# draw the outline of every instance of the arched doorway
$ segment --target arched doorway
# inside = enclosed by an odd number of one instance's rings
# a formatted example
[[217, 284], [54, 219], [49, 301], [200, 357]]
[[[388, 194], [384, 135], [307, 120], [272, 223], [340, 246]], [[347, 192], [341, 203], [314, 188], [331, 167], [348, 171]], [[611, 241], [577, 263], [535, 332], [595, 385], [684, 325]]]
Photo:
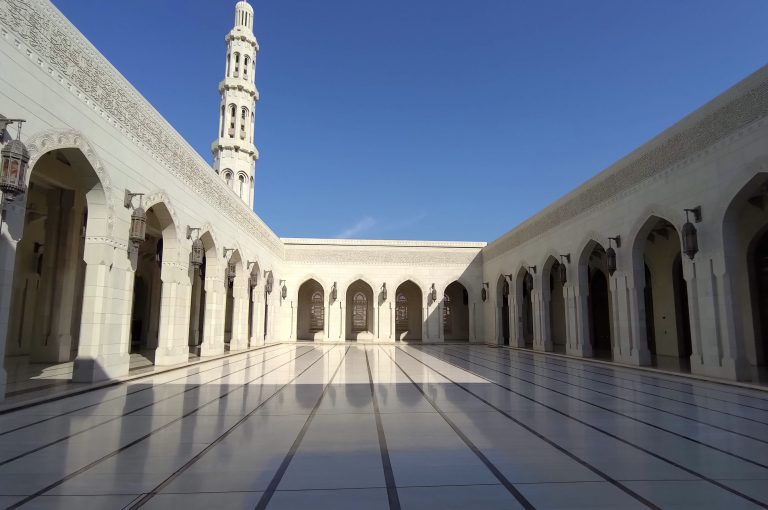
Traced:
[[594, 241], [590, 241], [582, 252], [579, 262], [579, 284], [583, 292], [587, 297], [586, 313], [588, 321], [588, 327], [583, 341], [588, 341], [591, 347], [584, 352], [591, 352], [593, 357], [603, 359], [612, 359], [612, 334], [611, 330], [612, 316], [611, 296], [609, 289], [606, 251], [602, 245]]
[[[768, 381], [768, 317], [766, 281], [766, 248], [768, 233], [768, 173], [762, 172], [752, 177], [739, 191], [728, 206], [723, 218], [722, 238], [726, 272], [726, 291], [730, 291], [731, 307], [721, 319], [725, 321], [733, 320], [733, 333], [735, 337], [733, 342], [723, 342], [718, 346], [724, 358], [735, 360], [737, 367], [744, 365], [737, 377], [743, 380]], [[705, 336], [711, 326], [706, 315], [702, 314], [701, 336]], [[706, 348], [708, 342], [702, 341], [702, 346]]]
[[[88, 226], [89, 213], [102, 217], [105, 207], [104, 190], [93, 166], [78, 148], [62, 148], [43, 154], [31, 167], [27, 193], [18, 201], [26, 205], [23, 213], [10, 204], [6, 221], [10, 224], [18, 221], [19, 227], [23, 222], [23, 236], [16, 246], [12, 292], [5, 350], [9, 367], [8, 392], [13, 392], [17, 376], [26, 379], [29, 374], [37, 374], [41, 368], [31, 368], [30, 363], [56, 364], [73, 360], [77, 354], [80, 332], [85, 272], [84, 252], [86, 235], [91, 235], [92, 227]], [[104, 231], [92, 235], [104, 236]]]
[[247, 314], [248, 327], [247, 334], [249, 347], [257, 346], [258, 340], [256, 336], [257, 330], [257, 319], [258, 289], [257, 291], [260, 273], [260, 269], [257, 262], [250, 262], [250, 268], [248, 282], [248, 316]]
[[563, 290], [564, 284], [561, 278], [561, 263], [551, 256], [543, 266], [543, 280], [547, 286], [546, 293], [544, 293], [544, 306], [548, 306], [549, 324], [549, 334], [552, 346], [553, 352], [566, 353], [566, 327], [565, 302]]
[[240, 297], [245, 290], [240, 279], [243, 275], [241, 254], [236, 249], [232, 254], [227, 262], [225, 269], [225, 275], [224, 279], [226, 288], [224, 323], [224, 339], [225, 351], [235, 348], [232, 343], [240, 344], [244, 339], [235, 337], [244, 333], [241, 329], [242, 325], [239, 322], [243, 319], [242, 310], [237, 310], [241, 302]]
[[690, 370], [690, 356], [692, 351], [689, 316], [687, 308], [687, 286], [682, 273], [681, 244], [680, 237], [675, 227], [668, 220], [652, 215], [638, 232], [633, 249], [633, 261], [637, 266], [635, 273], [643, 275], [645, 325], [647, 345], [651, 355], [652, 365], [666, 368]]
[[497, 310], [499, 326], [499, 343], [506, 345], [510, 345], [510, 287], [506, 277], [502, 275], [497, 282]]
[[409, 280], [397, 286], [395, 297], [395, 323], [396, 339], [402, 341], [419, 341], [422, 339], [423, 317], [423, 296], [421, 290], [413, 281]]
[[444, 338], [447, 341], [469, 341], [469, 295], [465, 287], [459, 281], [453, 281], [445, 290], [443, 300], [443, 312], [442, 323]]
[[533, 348], [533, 312], [532, 293], [534, 284], [532, 275], [528, 269], [524, 267], [518, 271], [517, 280], [517, 288], [516, 292], [519, 300], [520, 324], [520, 333], [522, 337], [521, 347]]
[[346, 339], [354, 341], [361, 340], [372, 340], [374, 336], [374, 313], [373, 290], [369, 284], [361, 280], [357, 280], [347, 287], [346, 298]]
[[148, 360], [154, 362], [154, 351], [158, 348], [160, 341], [160, 328], [161, 314], [174, 312], [164, 308], [162, 296], [163, 289], [162, 274], [164, 260], [173, 259], [176, 246], [176, 229], [166, 204], [158, 203], [149, 207], [146, 212], [146, 238], [138, 247], [134, 261], [135, 266], [130, 335], [130, 351], [133, 364], [140, 366]]
[[208, 309], [207, 304], [210, 300], [208, 293], [215, 291], [211, 287], [216, 284], [216, 279], [208, 277], [217, 273], [219, 269], [217, 261], [217, 249], [211, 232], [204, 232], [200, 236], [204, 249], [202, 264], [191, 271], [191, 283], [192, 287], [190, 303], [189, 336], [189, 346], [190, 354], [200, 356], [205, 336], [205, 326], [207, 319]]
[[321, 340], [325, 339], [325, 294], [324, 289], [320, 283], [313, 279], [309, 279], [301, 285], [298, 292], [297, 313], [297, 340]]
[[754, 326], [756, 342], [756, 360], [758, 365], [768, 365], [768, 231], [766, 231], [756, 237], [750, 263], [752, 276], [752, 301], [754, 309]]

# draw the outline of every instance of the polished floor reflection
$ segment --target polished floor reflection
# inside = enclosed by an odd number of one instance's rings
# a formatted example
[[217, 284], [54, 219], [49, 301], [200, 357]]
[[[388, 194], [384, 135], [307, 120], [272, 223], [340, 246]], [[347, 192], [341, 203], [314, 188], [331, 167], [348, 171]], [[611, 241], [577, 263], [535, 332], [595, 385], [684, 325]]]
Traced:
[[511, 508], [768, 508], [768, 392], [630, 370], [521, 351], [466, 345], [281, 344], [0, 415], [0, 508], [134, 508], [321, 509], [436, 508], [440, 509]]

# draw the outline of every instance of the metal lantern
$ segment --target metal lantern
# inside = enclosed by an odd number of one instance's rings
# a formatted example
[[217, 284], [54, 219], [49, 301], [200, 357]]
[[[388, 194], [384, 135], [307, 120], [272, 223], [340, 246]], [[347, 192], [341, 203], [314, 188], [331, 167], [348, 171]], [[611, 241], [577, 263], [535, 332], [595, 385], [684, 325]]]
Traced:
[[434, 283], [433, 283], [431, 287], [430, 296], [433, 302], [436, 302], [437, 300], [437, 294]]
[[283, 282], [281, 290], [281, 295], [282, 299], [286, 299], [287, 295], [287, 288], [284, 282]]
[[29, 152], [23, 143], [18, 138], [7, 143], [0, 152], [0, 167], [2, 170], [0, 174], [0, 191], [10, 200], [24, 193], [26, 189], [26, 175], [30, 158]]
[[697, 230], [690, 220], [689, 213], [694, 213], [694, 221], [700, 222], [702, 218], [701, 213], [701, 206], [691, 209], [685, 209], [686, 217], [686, 222], [682, 228], [682, 235], [683, 251], [692, 261], [699, 250], [698, 245], [698, 237]]
[[228, 262], [227, 267], [227, 274], [228, 282], [231, 282], [230, 283], [234, 281], [236, 277], [236, 263], [234, 262]]
[[191, 259], [191, 263], [194, 268], [198, 268], [202, 266], [204, 255], [204, 246], [202, 241], [199, 238], [192, 242]]
[[607, 267], [610, 276], [614, 274], [617, 268], [617, 258], [616, 253], [613, 247], [609, 247], [607, 251], [606, 249]]
[[686, 222], [682, 228], [682, 233], [683, 251], [692, 261], [699, 250], [698, 247], [698, 241], [697, 230], [691, 222]]
[[252, 289], [258, 285], [258, 271], [253, 271], [252, 270], [249, 276], [249, 285]]
[[381, 295], [382, 301], [386, 301], [387, 299], [387, 292], [386, 283], [383, 283], [381, 289]]
[[146, 211], [140, 206], [133, 210], [131, 217], [131, 221], [129, 233], [129, 239], [132, 244], [138, 245], [146, 239], [146, 222], [147, 220]]
[[567, 269], [565, 265], [566, 264], [560, 263], [558, 267], [558, 274], [561, 285], [565, 285], [567, 282]]
[[609, 237], [609, 247], [606, 251], [607, 267], [610, 277], [614, 274], [617, 269], [617, 256], [616, 252], [611, 243], [614, 242], [618, 248], [621, 244], [621, 239], [619, 235], [615, 237]]
[[484, 303], [487, 299], [487, 290], [484, 288], [482, 288], [481, 293], [481, 298]]
[[267, 294], [271, 294], [271, 293], [273, 289], [273, 282], [274, 280], [272, 271], [267, 271], [266, 273], [265, 286], [265, 290]]
[[338, 283], [334, 282], [332, 288], [330, 292], [330, 299], [331, 301], [335, 301], [337, 298], [337, 284]]

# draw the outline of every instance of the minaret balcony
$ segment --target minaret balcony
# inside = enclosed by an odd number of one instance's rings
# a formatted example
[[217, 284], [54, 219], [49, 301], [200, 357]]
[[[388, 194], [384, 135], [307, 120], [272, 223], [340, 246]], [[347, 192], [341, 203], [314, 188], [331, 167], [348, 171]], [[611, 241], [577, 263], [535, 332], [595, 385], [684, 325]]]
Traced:
[[223, 94], [226, 90], [237, 90], [245, 92], [257, 101], [259, 100], [259, 93], [255, 85], [248, 79], [229, 77], [220, 82], [219, 87], [219, 92]]

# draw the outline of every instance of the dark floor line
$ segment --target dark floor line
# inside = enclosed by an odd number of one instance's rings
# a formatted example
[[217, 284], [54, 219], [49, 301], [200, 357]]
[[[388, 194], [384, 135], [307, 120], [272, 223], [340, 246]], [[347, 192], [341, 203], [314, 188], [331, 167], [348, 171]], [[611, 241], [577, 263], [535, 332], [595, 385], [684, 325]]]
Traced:
[[274, 372], [291, 363], [312, 351], [311, 350], [278, 366], [273, 369], [254, 378], [237, 387], [223, 393], [217, 397], [205, 403], [175, 419], [159, 427], [115, 450], [110, 453], [103, 456], [98, 459], [50, 484], [8, 507], [6, 510], [13, 510], [43, 495], [53, 489], [89, 470], [103, 462], [118, 455], [124, 451], [149, 438], [153, 435], [183, 420], [207, 406], [225, 399], [231, 394]]
[[513, 422], [520, 427], [544, 442], [553, 448], [590, 471], [644, 505], [650, 508], [661, 510], [658, 506], [645, 498], [641, 495], [600, 469], [563, 447], [556, 443], [526, 424], [482, 397], [476, 394], [459, 383], [456, 382], [422, 361], [414, 357], [398, 346], [397, 348], [407, 354], [426, 367], [444, 378], [451, 383], [482, 402], [495, 411], [501, 414]]
[[235, 353], [207, 360], [202, 360], [197, 362], [193, 365], [189, 364], [167, 369], [162, 372], [157, 372], [149, 373], [145, 376], [138, 377], [127, 380], [116, 380], [94, 387], [85, 388], [81, 390], [69, 393], [52, 396], [43, 400], [16, 405], [10, 408], [0, 410], [0, 416], [16, 412], [38, 406], [78, 396], [89, 393], [107, 389], [124, 384], [131, 383], [154, 376], [163, 375], [174, 371], [187, 369], [194, 366], [200, 366], [210, 363], [223, 360], [227, 360], [240, 355], [256, 352], [272, 347], [285, 345], [281, 343], [255, 347], [241, 353]]
[[59, 382], [55, 382], [47, 384], [41, 384], [41, 385], [19, 390], [11, 391], [5, 393], [5, 398], [14, 397], [28, 393], [30, 393], [61, 386], [64, 386], [70, 382], [67, 380], [60, 380]]
[[290, 448], [255, 507], [255, 510], [263, 510], [267, 507], [285, 474], [291, 462], [295, 456], [326, 394], [344, 361], [348, 352], [351, 347], [347, 347], [340, 361], [329, 380], [324, 387], [322, 392]]
[[[663, 456], [631, 442], [601, 428], [574, 417], [565, 412], [536, 400], [488, 378], [465, 369], [455, 364], [425, 353], [433, 358], [472, 374], [512, 393], [574, 421], [642, 452], [716, 486], [768, 510], [768, 505], [756, 499], [707, 476], [693, 470]], [[399, 349], [409, 356], [448, 380], [476, 398], [492, 406], [488, 401], [463, 385], [454, 381], [436, 369], [428, 365], [403, 349]], [[503, 410], [496, 408], [501, 413], [509, 417]]]
[[[614, 384], [598, 379], [591, 378], [580, 374], [576, 374], [566, 371], [554, 369], [548, 366], [549, 362], [545, 361], [543, 365], [537, 365], [533, 359], [533, 363], [529, 366], [537, 367], [598, 383], [607, 384], [619, 388], [660, 398], [690, 406], [700, 408], [764, 425], [768, 425], [767, 422], [726, 411], [690, 402], [640, 389]], [[691, 397], [714, 400], [736, 406], [740, 406], [749, 408], [764, 412], [768, 412], [768, 410], [747, 405], [743, 405], [735, 402], [727, 401], [707, 396], [691, 394]], [[660, 387], [638, 381], [634, 381], [635, 384], [656, 387]], [[605, 375], [609, 378], [622, 381], [629, 381], [626, 379]], [[583, 370], [580, 372], [590, 374], [599, 375], [588, 371]], [[567, 368], [559, 364], [553, 364], [551, 365]], [[523, 363], [525, 359], [519, 359], [518, 362]], [[509, 361], [514, 358], [508, 357]], [[571, 367], [575, 369], [578, 367]], [[686, 392], [681, 392], [687, 394]]]
[[424, 398], [453, 430], [457, 435], [505, 488], [517, 501], [522, 507], [528, 510], [534, 510], [535, 507], [472, 441], [437, 404], [418, 383], [416, 383], [397, 361], [393, 358], [385, 351], [379, 347], [379, 348], [405, 376]]
[[[106, 403], [125, 398], [152, 389], [154, 385], [150, 385], [109, 399], [103, 400], [93, 404], [89, 404], [78, 408], [32, 422], [10, 429], [0, 432], [0, 437], [43, 423], [79, 412], [86, 409], [102, 405]], [[208, 368], [166, 381], [162, 384], [169, 384], [173, 382], [195, 376], [233, 364], [249, 360], [256, 356], [264, 354], [261, 349], [253, 352], [242, 354], [248, 354], [244, 358], [233, 361], [231, 359], [229, 365], [222, 365]], [[291, 352], [287, 349], [284, 353]], [[281, 348], [286, 345], [280, 344]]]
[[81, 430], [48, 442], [44, 444], [9, 458], [0, 461], [0, 467], [55, 445], [71, 439], [82, 434], [89, 432], [97, 428], [152, 407], [160, 403], [190, 392], [211, 383], [264, 364], [271, 360], [290, 353], [290, 350], [267, 359], [250, 364], [238, 369], [206, 382], [194, 385], [180, 392], [159, 399], [125, 413], [108, 418], [101, 422], [90, 426]]
[[[637, 374], [637, 378], [617, 377], [618, 367], [635, 371], [639, 369], [631, 366], [600, 367], [590, 364], [589, 365], [597, 370], [588, 370], [580, 367], [584, 372], [599, 376], [611, 377], [628, 382], [646, 385], [695, 397], [705, 398], [737, 405], [742, 405], [764, 411], [768, 411], [766, 407], [755, 406], [701, 393], [703, 391], [722, 393], [739, 397], [757, 400], [763, 402], [768, 402], [768, 399], [764, 399], [758, 396], [721, 390], [708, 386], [718, 383], [693, 379], [685, 383], [671, 380], [661, 376], [668, 375], [663, 373], [650, 375], [642, 374]], [[545, 357], [544, 362], [555, 366], [568, 367], [570, 363], [579, 359], [565, 360], [561, 363], [556, 363], [557, 360], [546, 356], [547, 352], [535, 351], [531, 348], [524, 348], [512, 347], [503, 351], [515, 351], [534, 360], [538, 357]], [[663, 381], [678, 385], [687, 386], [698, 391], [686, 391], [682, 389], [659, 384], [658, 381]], [[679, 374], [678, 377], [684, 378], [687, 374]], [[655, 382], [650, 382], [650, 377]], [[583, 358], [587, 360], [592, 358]]]
[[364, 349], [367, 370], [376, 424], [383, 469], [388, 497], [389, 506], [390, 510], [400, 510], [401, 507], [398, 494], [385, 434], [382, 421], [370, 365], [368, 353], [368, 348]]
[[335, 346], [324, 353], [304, 369], [298, 374], [272, 393], [269, 397], [262, 401], [217, 438], [180, 467], [159, 484], [140, 498], [127, 507], [131, 510], [137, 509], [146, 504], [202, 458], [231, 434], [234, 430], [245, 422], [264, 406], [318, 362], [335, 349]]
[[[516, 360], [508, 360], [510, 368], [539, 377], [541, 377], [566, 384], [573, 387], [582, 389], [604, 395], [639, 406], [651, 409], [697, 423], [759, 442], [768, 444], [768, 439], [759, 438], [752, 435], [740, 432], [718, 425], [707, 422], [668, 410], [633, 400], [629, 398], [615, 395], [607, 391], [604, 391], [573, 383], [574, 382], [545, 375], [534, 370], [527, 370], [519, 366], [525, 363], [517, 364]], [[503, 366], [503, 361], [501, 358], [491, 359], [483, 357], [473, 353], [471, 356], [478, 359]], [[451, 351], [444, 347], [442, 351], [449, 355], [470, 363], [475, 362], [452, 353], [457, 352], [465, 353], [468, 351]], [[601, 382], [597, 384], [602, 384], [629, 392], [634, 392], [631, 390]], [[505, 372], [499, 371], [499, 373], [513, 377], [513, 375]], [[478, 364], [493, 371], [494, 369]], [[570, 376], [573, 377], [584, 378], [577, 376]], [[734, 418], [742, 419], [739, 416]]]
[[[655, 424], [623, 413], [612, 409], [589, 401], [562, 391], [527, 380], [506, 372], [448, 353], [443, 353], [444, 356], [449, 356], [460, 360], [515, 379], [535, 387], [541, 388], [588, 405], [647, 426], [660, 431], [691, 442], [695, 444], [735, 458], [754, 465], [761, 468], [768, 470], [768, 465], [742, 456], [677, 432], [665, 428]], [[448, 361], [433, 353], [421, 347], [422, 351], [438, 359], [448, 362]], [[478, 375], [473, 371], [466, 367], [461, 368], [473, 374]], [[698, 423], [696, 420], [691, 420]]]

